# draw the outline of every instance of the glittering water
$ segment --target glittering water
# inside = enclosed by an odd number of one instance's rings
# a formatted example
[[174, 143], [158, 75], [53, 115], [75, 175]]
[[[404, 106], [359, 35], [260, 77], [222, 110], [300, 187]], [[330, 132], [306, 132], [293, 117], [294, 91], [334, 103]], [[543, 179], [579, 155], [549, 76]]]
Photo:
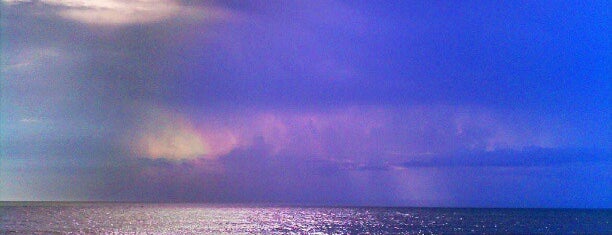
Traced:
[[114, 233], [163, 234], [278, 233], [334, 234], [359, 233], [542, 233], [593, 233], [612, 234], [612, 227], [610, 221], [612, 210], [555, 210], [533, 209], [442, 209], [420, 208], [357, 208], [345, 207], [341, 208], [327, 207], [265, 207], [199, 204], [148, 204], [126, 203], [8, 203], [0, 203], [0, 233], [54, 233], [103, 234]]

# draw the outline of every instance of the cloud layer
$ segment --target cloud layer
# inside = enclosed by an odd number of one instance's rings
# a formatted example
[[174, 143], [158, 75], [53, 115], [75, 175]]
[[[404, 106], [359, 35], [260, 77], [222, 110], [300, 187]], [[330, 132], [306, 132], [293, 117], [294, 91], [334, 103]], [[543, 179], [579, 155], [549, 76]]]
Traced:
[[600, 23], [609, 18], [605, 1], [573, 2], [540, 2], [521, 5], [506, 3], [401, 2], [392, 4], [338, 1], [195, 1], [49, 0], [27, 1], [1, 1], [1, 52], [0, 133], [2, 148], [0, 160], [0, 200], [140, 200], [163, 201], [268, 202], [368, 205], [609, 207], [611, 131], [610, 94], [607, 29]]

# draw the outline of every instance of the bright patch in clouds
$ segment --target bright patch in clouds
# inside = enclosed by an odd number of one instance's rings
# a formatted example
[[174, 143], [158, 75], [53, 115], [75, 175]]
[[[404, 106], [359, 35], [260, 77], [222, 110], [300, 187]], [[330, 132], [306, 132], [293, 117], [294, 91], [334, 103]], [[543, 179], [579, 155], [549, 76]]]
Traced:
[[238, 145], [238, 140], [232, 132], [225, 130], [216, 130], [196, 127], [191, 120], [185, 118], [177, 114], [155, 110], [152, 116], [145, 120], [146, 126], [141, 130], [134, 147], [139, 155], [148, 158], [156, 159], [179, 160], [186, 160], [200, 158], [214, 159], [220, 156], [228, 153]]
[[153, 110], [143, 121], [144, 126], [138, 131], [140, 134], [136, 136], [135, 149], [141, 156], [148, 158], [157, 159], [182, 160], [199, 158], [209, 153], [210, 146], [205, 141], [202, 136], [193, 126], [189, 121], [176, 115], [170, 113], [157, 110]]
[[161, 129], [152, 131], [144, 135], [139, 142], [141, 149], [146, 156], [155, 159], [162, 158], [174, 160], [192, 159], [197, 158], [208, 153], [209, 146], [206, 145], [201, 136], [188, 126], [184, 124], [174, 124]]

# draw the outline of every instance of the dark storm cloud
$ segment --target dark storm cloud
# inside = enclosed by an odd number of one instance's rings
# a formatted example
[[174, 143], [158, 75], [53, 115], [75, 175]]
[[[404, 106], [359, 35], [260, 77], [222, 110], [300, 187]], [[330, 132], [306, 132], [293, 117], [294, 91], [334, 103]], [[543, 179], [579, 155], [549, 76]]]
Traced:
[[[600, 151], [580, 150], [533, 149], [513, 154], [505, 154], [510, 151], [496, 151], [482, 156], [470, 155], [481, 161], [475, 161], [467, 157], [457, 160], [437, 161], [433, 164], [397, 163], [373, 163], [359, 164], [354, 162], [312, 158], [305, 160], [289, 156], [280, 156], [272, 154], [272, 147], [260, 141], [252, 147], [240, 149], [221, 157], [220, 161], [194, 160], [179, 162], [140, 159], [129, 171], [121, 171], [115, 178], [116, 182], [105, 187], [108, 198], [123, 200], [213, 202], [234, 203], [238, 202], [310, 204], [321, 205], [358, 205], [362, 204], [393, 205], [406, 203], [412, 205], [427, 205], [431, 203], [448, 206], [493, 206], [501, 204], [506, 206], [571, 205], [580, 207], [585, 206], [610, 205], [606, 197], [606, 169], [609, 165], [608, 155]], [[575, 182], [566, 186], [570, 192], [558, 187], [566, 182]], [[433, 181], [426, 176], [437, 175]]]
[[[341, 163], [314, 159], [306, 160], [292, 156], [281, 156], [273, 154], [271, 146], [267, 145], [260, 139], [252, 147], [238, 149], [226, 155], [221, 157], [219, 161], [209, 161], [201, 159], [185, 161], [179, 163], [165, 160], [151, 160], [141, 159], [131, 172], [123, 172], [121, 183], [110, 185], [107, 190], [113, 192], [112, 198], [125, 200], [166, 201], [201, 201], [231, 203], [245, 202], [256, 203], [284, 203], [307, 204], [344, 205], [356, 204], [361, 201], [363, 187], [360, 182], [352, 182], [350, 173], [345, 163]], [[392, 196], [385, 193], [378, 193], [381, 198], [391, 197], [376, 203], [392, 203]]]
[[506, 150], [467, 152], [462, 152], [445, 155], [439, 155], [425, 156], [421, 159], [405, 162], [400, 166], [409, 167], [540, 167], [591, 163], [596, 164], [609, 163], [611, 154], [603, 150], [583, 149], [557, 149], [535, 148], [528, 148], [520, 150], [514, 150], [512, 149]]

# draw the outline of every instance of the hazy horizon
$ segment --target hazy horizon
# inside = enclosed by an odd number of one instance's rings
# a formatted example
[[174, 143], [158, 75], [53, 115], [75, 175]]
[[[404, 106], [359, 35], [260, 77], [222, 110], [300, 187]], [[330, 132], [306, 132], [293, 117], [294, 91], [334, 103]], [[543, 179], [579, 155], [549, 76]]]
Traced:
[[169, 205], [193, 205], [199, 207], [218, 207], [223, 208], [227, 207], [232, 208], [393, 208], [416, 209], [436, 209], [477, 210], [481, 209], [486, 210], [555, 210], [563, 211], [561, 210], [610, 211], [612, 208], [598, 207], [470, 207], [448, 206], [421, 206], [399, 205], [361, 205], [339, 204], [302, 204], [274, 202], [208, 202], [186, 201], [78, 201], [0, 201], [0, 206], [19, 206], [23, 205], [30, 206], [48, 206], [59, 205], [114, 204], [127, 204], [125, 205], [136, 204]]

